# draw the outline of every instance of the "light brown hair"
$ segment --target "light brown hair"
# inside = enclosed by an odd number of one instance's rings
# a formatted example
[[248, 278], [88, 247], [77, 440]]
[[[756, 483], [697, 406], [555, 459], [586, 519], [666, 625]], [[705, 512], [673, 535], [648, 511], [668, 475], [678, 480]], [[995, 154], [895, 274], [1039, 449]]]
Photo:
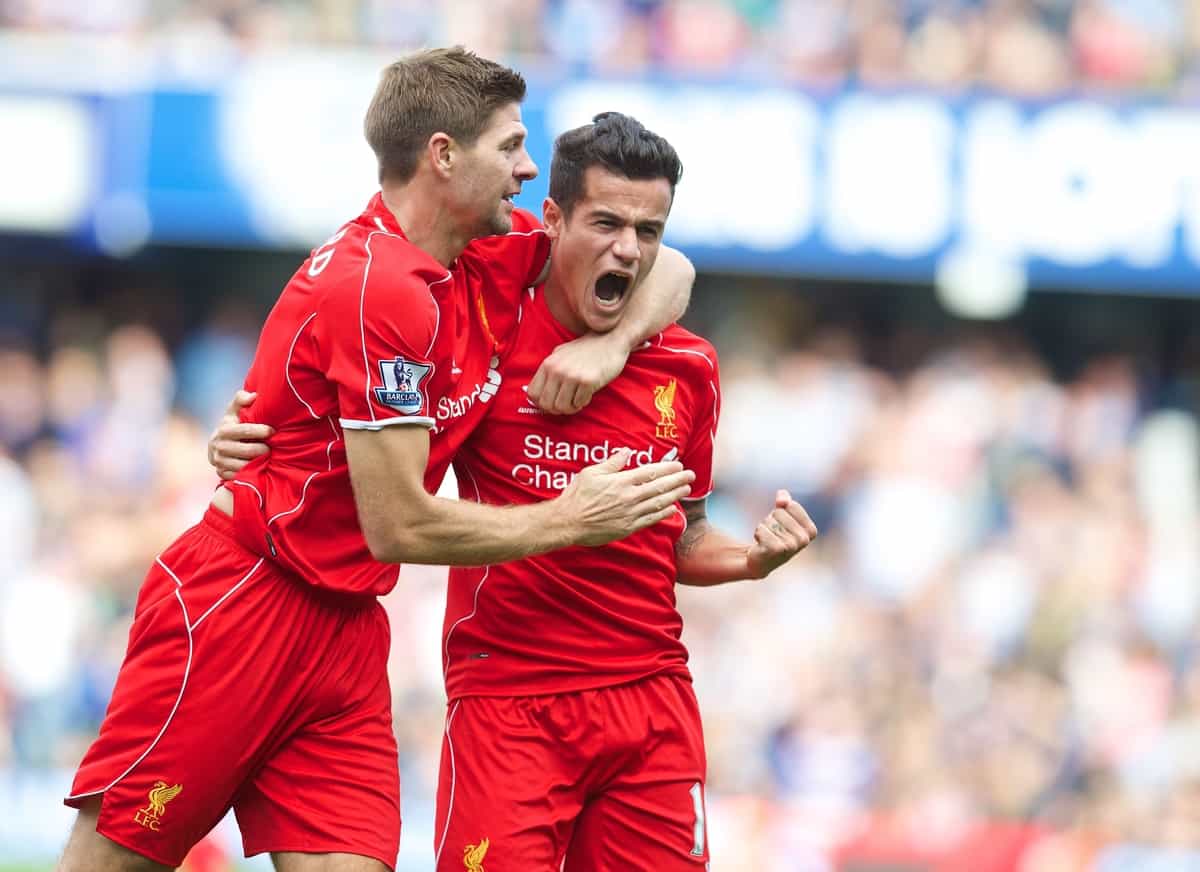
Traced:
[[422, 51], [402, 58], [385, 68], [365, 118], [364, 133], [378, 160], [380, 180], [407, 181], [415, 174], [420, 154], [433, 134], [442, 132], [469, 147], [482, 134], [496, 108], [525, 99], [526, 83], [520, 74], [495, 62], [482, 58], [460, 46]]

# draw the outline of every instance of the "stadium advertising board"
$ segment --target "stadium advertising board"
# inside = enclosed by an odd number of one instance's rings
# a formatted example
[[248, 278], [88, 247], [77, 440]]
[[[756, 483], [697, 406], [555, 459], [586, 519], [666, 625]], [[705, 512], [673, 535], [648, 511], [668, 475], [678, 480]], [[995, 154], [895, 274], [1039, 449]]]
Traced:
[[[669, 241], [687, 250], [700, 268], [754, 273], [876, 276], [928, 282], [951, 257], [1022, 271], [1036, 285], [1194, 294], [1200, 267], [1200, 109], [1176, 105], [1103, 103], [1074, 97], [1035, 105], [983, 94], [950, 100], [928, 93], [848, 91], [825, 95], [754, 85], [533, 79], [525, 111], [532, 155], [544, 172], [522, 195], [521, 204], [539, 212], [554, 134], [606, 109], [620, 108], [673, 140], [686, 166], [671, 220]], [[233, 76], [199, 87], [158, 86], [101, 95], [71, 95], [87, 113], [67, 126], [74, 153], [100, 149], [108, 154], [71, 164], [100, 175], [73, 180], [50, 217], [33, 209], [23, 227], [21, 210], [0, 216], [7, 231], [71, 233], [110, 253], [124, 254], [148, 242], [309, 247], [362, 205], [375, 183], [373, 159], [361, 136], [361, 118], [379, 67], [376, 55], [288, 55], [254, 60]], [[0, 125], [22, 106], [21, 94], [0, 92]]]

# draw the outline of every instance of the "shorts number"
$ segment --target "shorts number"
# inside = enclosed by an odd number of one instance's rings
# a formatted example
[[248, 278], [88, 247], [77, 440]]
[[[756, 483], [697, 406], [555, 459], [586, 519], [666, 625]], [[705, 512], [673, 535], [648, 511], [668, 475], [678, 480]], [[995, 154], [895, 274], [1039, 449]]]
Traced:
[[694, 842], [691, 854], [695, 856], [703, 856], [705, 849], [706, 828], [702, 788], [701, 782], [697, 782], [689, 790], [693, 803], [695, 819], [694, 826]]
[[344, 236], [350, 228], [346, 227], [337, 232], [313, 252], [312, 258], [308, 272], [309, 277], [317, 277], [328, 265], [334, 253], [333, 248]]

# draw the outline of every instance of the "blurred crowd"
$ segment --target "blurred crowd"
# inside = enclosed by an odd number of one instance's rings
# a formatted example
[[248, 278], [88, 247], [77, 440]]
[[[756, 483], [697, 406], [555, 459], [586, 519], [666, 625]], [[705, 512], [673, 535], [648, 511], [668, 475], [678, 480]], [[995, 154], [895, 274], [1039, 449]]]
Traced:
[[[755, 844], [801, 844], [821, 854], [842, 838], [854, 839], [865, 812], [884, 817], [914, 856], [963, 835], [982, 820], [1024, 822], [1027, 841], [1043, 830], [1054, 834], [1028, 850], [1021, 872], [1122, 868], [1116, 854], [1130, 842], [1200, 852], [1200, 633], [1200, 436], [1194, 410], [1157, 408], [1133, 357], [1097, 354], [1068, 380], [1056, 381], [1037, 355], [1015, 338], [938, 342], [907, 373], [887, 372], [864, 365], [852, 333], [820, 329], [803, 348], [749, 355], [742, 343], [724, 351], [725, 402], [719, 439], [721, 495], [731, 526], [744, 526], [777, 485], [801, 495], [824, 531], [815, 548], [761, 586], [697, 592], [685, 599], [700, 698], [722, 703], [706, 722], [714, 785], [784, 799], [793, 829]], [[1200, 869], [1200, 853], [1182, 864], [1169, 869]], [[768, 868], [767, 854], [745, 868]]]
[[[823, 532], [813, 546], [766, 581], [679, 592], [709, 747], [709, 801], [716, 870], [828, 870], [854, 857], [937, 858], [975, 839], [1021, 852], [1021, 866], [953, 865], [928, 868], [1057, 872], [1151, 868], [1128, 860], [1140, 850], [1182, 859], [1165, 870], [1198, 869], [1200, 850], [1200, 443], [1195, 412], [1161, 405], [1167, 386], [1148, 384], [1137, 360], [1118, 353], [1093, 354], [1077, 372], [1058, 377], [1024, 341], [948, 336], [908, 350], [912, 366], [880, 366], [857, 333], [819, 322], [798, 341], [779, 346], [749, 321], [713, 332], [723, 359], [723, 407], [712, 518], [745, 537], [782, 486], [804, 501]], [[6, 335], [0, 343], [0, 772], [70, 771], [97, 730], [123, 653], [135, 591], [159, 549], [198, 518], [216, 481], [205, 461], [204, 441], [249, 360], [262, 311], [236, 316], [218, 306], [210, 322], [177, 331], [110, 316], [93, 303], [47, 309], [48, 329]], [[416, 566], [385, 601], [394, 627], [391, 669], [407, 809], [427, 808], [433, 794], [444, 709], [438, 653], [445, 572]], [[799, 317], [778, 301], [742, 296], [738, 305], [778, 324]]]
[[1077, 90], [1108, 92], [1152, 91], [1188, 97], [1197, 94], [1200, 50], [1200, 0], [438, 0], [110, 0], [82, 3], [71, 0], [0, 0], [0, 31], [89, 33], [125, 37], [164, 49], [165, 53], [228, 59], [289, 44], [366, 45], [392, 51], [459, 42], [495, 58], [530, 67], [638, 75], [656, 71], [673, 74], [749, 77], [816, 87], [836, 87], [851, 81], [873, 87], [915, 86], [952, 91], [976, 87], [1031, 97]]

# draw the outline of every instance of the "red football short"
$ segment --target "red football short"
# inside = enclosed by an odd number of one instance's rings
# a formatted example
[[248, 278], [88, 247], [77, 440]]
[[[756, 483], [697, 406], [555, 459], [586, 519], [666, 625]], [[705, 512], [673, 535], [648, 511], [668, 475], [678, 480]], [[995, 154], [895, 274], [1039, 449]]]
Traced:
[[467, 697], [452, 702], [448, 712], [438, 789], [435, 840], [438, 872], [622, 872], [702, 872], [708, 860], [703, 789], [706, 762], [698, 706], [689, 680], [675, 676], [657, 676], [632, 684], [560, 695], [520, 697]]
[[399, 843], [399, 779], [386, 666], [390, 627], [377, 600], [321, 592], [235, 543], [232, 520], [210, 508], [204, 520], [181, 536], [155, 561], [140, 591], [126, 654], [100, 734], [82, 761], [66, 803], [77, 808], [90, 796], [103, 794], [97, 830], [104, 836], [154, 861], [175, 867], [231, 807], [235, 809], [247, 856], [267, 851], [342, 852], [370, 856], [394, 867]]

